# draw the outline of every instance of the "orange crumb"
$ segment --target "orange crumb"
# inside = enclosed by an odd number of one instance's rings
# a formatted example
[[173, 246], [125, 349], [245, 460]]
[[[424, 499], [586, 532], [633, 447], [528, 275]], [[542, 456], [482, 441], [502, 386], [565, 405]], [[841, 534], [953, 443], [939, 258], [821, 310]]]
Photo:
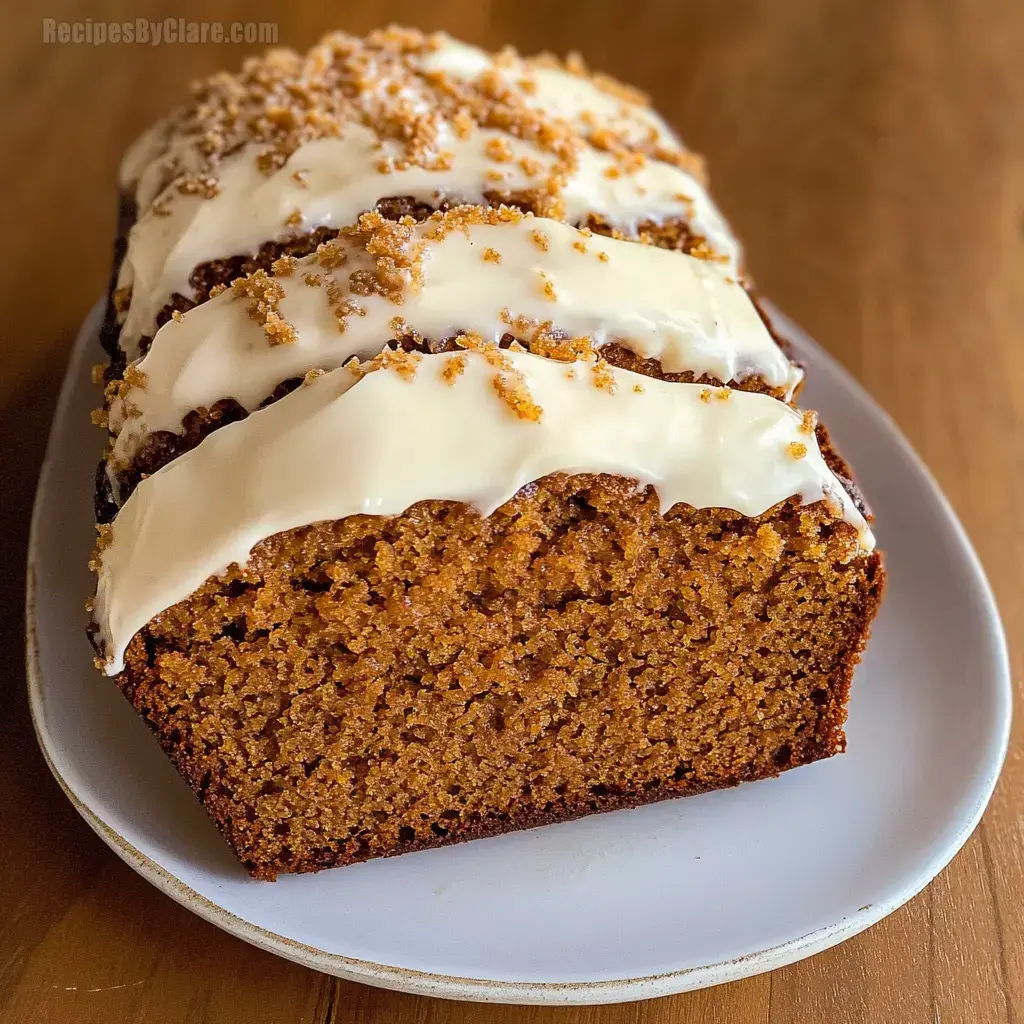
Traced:
[[456, 379], [464, 373], [466, 366], [466, 356], [461, 354], [452, 356], [447, 360], [442, 370], [441, 375], [444, 381], [450, 386], [454, 385]]
[[788, 444], [787, 448], [790, 455], [795, 459], [803, 459], [809, 451], [805, 443], [797, 441], [793, 441]]
[[817, 425], [817, 415], [815, 411], [808, 410], [803, 413], [801, 425], [798, 429], [800, 433], [807, 435], [814, 435]]
[[544, 295], [547, 300], [553, 302], [557, 301], [557, 294], [552, 281], [544, 271], [538, 271], [543, 282], [542, 289]]
[[599, 389], [608, 391], [610, 394], [614, 394], [617, 388], [617, 381], [611, 368], [607, 361], [602, 358], [598, 358], [591, 368], [594, 385]]
[[485, 146], [485, 152], [490, 159], [500, 163], [512, 161], [513, 153], [511, 145], [505, 138], [499, 137], [489, 139]]
[[290, 276], [294, 271], [297, 265], [297, 261], [295, 257], [287, 255], [283, 255], [272, 262], [271, 267], [272, 272], [277, 276], [282, 277]]
[[534, 402], [522, 376], [514, 372], [508, 373], [498, 373], [492, 379], [492, 385], [499, 397], [516, 415], [520, 419], [532, 422], [539, 422], [542, 415], [542, 408]]
[[136, 365], [129, 365], [125, 370], [123, 376], [123, 382], [130, 388], [141, 390], [145, 389], [147, 382], [147, 374]]

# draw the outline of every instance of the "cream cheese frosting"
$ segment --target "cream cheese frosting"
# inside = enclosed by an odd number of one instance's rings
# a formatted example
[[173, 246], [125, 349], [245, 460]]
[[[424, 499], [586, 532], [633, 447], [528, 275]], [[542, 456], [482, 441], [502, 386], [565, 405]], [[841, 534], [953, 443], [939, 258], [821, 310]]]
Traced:
[[[264, 242], [284, 240], [320, 227], [341, 227], [386, 196], [408, 196], [425, 203], [484, 201], [485, 193], [553, 190], [567, 221], [580, 224], [593, 213], [624, 234], [635, 234], [638, 224], [682, 217], [735, 272], [740, 248], [702, 183], [686, 167], [685, 152], [666, 124], [648, 107], [600, 87], [587, 76], [505, 54], [498, 58], [440, 35], [404, 59], [409, 81], [399, 81], [382, 69], [379, 80], [362, 92], [339, 124], [293, 149], [281, 166], [268, 168], [259, 161], [268, 144], [261, 136], [246, 140], [244, 132], [204, 169], [203, 138], [164, 121], [143, 135], [127, 153], [121, 169], [122, 187], [134, 191], [139, 211], [119, 274], [118, 287], [132, 296], [121, 330], [121, 347], [133, 358], [140, 338], [154, 334], [156, 316], [175, 293], [190, 296], [189, 276], [196, 266], [215, 259], [254, 255]], [[466, 86], [491, 74], [514, 100], [497, 95], [494, 104], [513, 102], [550, 120], [555, 140], [545, 145], [517, 135], [515, 127], [484, 127], [442, 116], [430, 77], [443, 75]], [[380, 134], [399, 108], [413, 125], [416, 117], [432, 117], [428, 146], [412, 160], [404, 160], [405, 141]], [[639, 155], [624, 170], [622, 143], [680, 157], [674, 162]], [[615, 142], [610, 150], [589, 143], [597, 128]], [[183, 176], [209, 179], [201, 189], [180, 189]], [[387, 91], [398, 83], [397, 99]]]
[[[414, 374], [380, 368], [360, 378], [345, 367], [322, 375], [277, 402], [211, 434], [202, 443], [141, 482], [115, 518], [100, 559], [95, 615], [111, 675], [121, 671], [126, 644], [147, 622], [235, 563], [244, 564], [256, 543], [281, 531], [356, 514], [395, 516], [420, 501], [435, 499], [468, 503], [486, 517], [528, 483], [555, 472], [617, 474], [656, 488], [663, 512], [678, 504], [731, 509], [753, 517], [794, 495], [807, 504], [824, 499], [856, 529], [861, 550], [871, 550], [874, 541], [862, 515], [824, 460], [800, 413], [767, 395], [669, 382], [583, 362], [568, 364], [521, 352], [474, 352], [413, 357]], [[497, 395], [502, 382], [524, 391], [538, 409], [536, 417], [522, 417]]]
[[[414, 165], [382, 175], [377, 167], [391, 147], [362, 125], [351, 125], [343, 137], [317, 139], [297, 149], [280, 169], [267, 176], [257, 167], [254, 144], [226, 158], [219, 172], [219, 193], [211, 198], [179, 194], [158, 214], [150, 210], [131, 228], [117, 286], [132, 288], [132, 299], [121, 333], [122, 348], [130, 352], [141, 337], [153, 335], [157, 315], [173, 294], [190, 295], [189, 277], [196, 266], [216, 258], [254, 254], [263, 243], [321, 227], [338, 228], [351, 223], [385, 195], [406, 196], [435, 206], [444, 201], [485, 203], [485, 192], [521, 190], [542, 187], [554, 166], [554, 158], [531, 143], [491, 129], [479, 129], [463, 140], [453, 135], [441, 143], [452, 156], [451, 167], [442, 171]], [[608, 176], [607, 171], [616, 166], [611, 155], [585, 148], [562, 190], [566, 221], [583, 224], [592, 212], [625, 234], [634, 234], [640, 222], [684, 217], [735, 273], [738, 247], [705, 189], [690, 174], [670, 164], [650, 160], [631, 174]], [[496, 164], [488, 150], [500, 138], [510, 158]]]
[[[330, 273], [322, 272], [315, 256], [296, 261], [293, 271], [275, 279], [284, 294], [277, 305], [281, 317], [294, 327], [294, 342], [272, 345], [230, 290], [162, 326], [138, 368], [146, 382], [111, 407], [111, 424], [119, 432], [114, 447], [115, 460], [126, 461], [149, 432], [180, 429], [183, 414], [230, 396], [252, 410], [282, 381], [313, 368], [332, 369], [355, 356], [372, 356], [397, 334], [391, 320], [399, 314], [404, 328], [434, 342], [469, 331], [493, 342], [518, 330], [511, 321], [522, 316], [532, 325], [548, 323], [573, 337], [588, 337], [596, 347], [617, 339], [643, 357], [659, 359], [667, 373], [687, 370], [725, 382], [760, 375], [769, 386], [791, 393], [802, 375], [773, 340], [743, 287], [731, 277], [725, 265], [646, 245], [588, 234], [557, 221], [529, 216], [495, 223], [472, 223], [431, 240], [439, 221], [431, 219], [411, 230], [408, 249], [424, 246], [417, 281], [407, 270], [400, 305], [385, 295], [351, 296], [363, 313], [346, 318], [343, 334], [328, 299]], [[356, 248], [333, 276], [343, 285], [369, 256]], [[325, 278], [315, 288], [305, 282], [310, 272]]]

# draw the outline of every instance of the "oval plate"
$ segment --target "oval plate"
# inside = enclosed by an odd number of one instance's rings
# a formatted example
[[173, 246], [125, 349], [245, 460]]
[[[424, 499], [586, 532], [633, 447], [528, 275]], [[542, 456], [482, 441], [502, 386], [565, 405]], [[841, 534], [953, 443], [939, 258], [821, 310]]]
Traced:
[[975, 827], [991, 794], [1006, 750], [1010, 716], [1010, 683], [1005, 641], [995, 604], [976, 556], [946, 500], [891, 421], [840, 366], [794, 327], [788, 330], [810, 371], [805, 404], [818, 408], [878, 515], [878, 542], [888, 553], [889, 589], [868, 653], [854, 680], [846, 754], [765, 782], [452, 847], [267, 883], [250, 881], [118, 689], [96, 673], [85, 634], [84, 598], [93, 590], [86, 564], [93, 541], [92, 478], [103, 440], [87, 423], [98, 396], [87, 369], [102, 358], [96, 339], [100, 307], [91, 313], [74, 348], [53, 426], [33, 516], [28, 575], [28, 668], [32, 715], [42, 749], [56, 778], [83, 817], [120, 856], [161, 890], [206, 919], [249, 942], [321, 971], [373, 985], [452, 998], [525, 1003], [594, 1003], [640, 999], [704, 987], [770, 970], [827, 948], [872, 925], [911, 898], [947, 864]]

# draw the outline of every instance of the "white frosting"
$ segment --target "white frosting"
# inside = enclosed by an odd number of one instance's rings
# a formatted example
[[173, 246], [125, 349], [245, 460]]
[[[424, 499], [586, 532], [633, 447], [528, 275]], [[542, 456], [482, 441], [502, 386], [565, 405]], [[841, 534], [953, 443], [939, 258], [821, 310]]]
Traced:
[[[864, 551], [874, 544], [864, 519], [822, 458], [812, 434], [804, 433], [799, 413], [766, 395], [661, 381], [613, 369], [614, 390], [596, 387], [589, 367], [509, 351], [508, 358], [542, 411], [539, 422], [520, 418], [494, 393], [495, 370], [482, 353], [465, 353], [465, 372], [450, 384], [441, 376], [452, 355], [425, 356], [411, 381], [392, 370], [377, 370], [358, 380], [345, 368], [326, 374], [243, 421], [226, 426], [140, 484], [114, 520], [110, 540], [102, 554], [95, 611], [111, 674], [121, 671], [127, 642], [152, 618], [234, 563], [244, 564], [256, 543], [281, 531], [356, 514], [398, 515], [420, 500], [464, 501], [488, 516], [526, 484], [553, 472], [617, 474], [656, 487], [663, 512], [680, 502], [697, 507], [723, 507], [754, 517], [795, 494], [807, 504], [827, 497], [857, 529]], [[804, 457], [793, 457], [793, 441], [806, 446]]]
[[[247, 146], [224, 161], [219, 172], [219, 194], [209, 199], [174, 192], [165, 216], [147, 211], [131, 229], [117, 287], [132, 287], [132, 301], [121, 332], [121, 347], [130, 352], [141, 336], [154, 334], [156, 316], [174, 292], [190, 296], [189, 276], [197, 265], [216, 258], [254, 254], [263, 243], [325, 227], [347, 226], [385, 195], [406, 196], [435, 205], [444, 198], [482, 204], [485, 191], [525, 189], [542, 185], [553, 165], [553, 157], [536, 146], [494, 130], [480, 129], [465, 139], [450, 136], [441, 145], [454, 156], [450, 170], [440, 171], [414, 166], [382, 175], [376, 167], [390, 148], [381, 146], [374, 132], [360, 125], [351, 125], [343, 138], [321, 138], [299, 148], [281, 169], [268, 176], [256, 167], [257, 145]], [[633, 173], [610, 178], [604, 172], [615, 164], [610, 155], [588, 148], [580, 152], [578, 169], [564, 187], [565, 215], [570, 222], [583, 223], [589, 213], [597, 213], [622, 232], [634, 233], [640, 221], [684, 217], [735, 270], [738, 247], [703, 186], [676, 166], [651, 160]], [[486, 145], [498, 137], [507, 143], [514, 161], [497, 164], [487, 153]], [[526, 174], [517, 162], [523, 156], [538, 162], [538, 173]], [[286, 220], [297, 211], [302, 221], [286, 227]], [[503, 181], [489, 180], [489, 173], [501, 173]], [[294, 176], [299, 171], [304, 185]]]
[[[353, 121], [341, 138], [320, 138], [298, 148], [283, 167], [266, 176], [256, 165], [263, 143], [246, 143], [217, 167], [218, 194], [210, 198], [181, 193], [169, 180], [169, 166], [181, 171], [198, 169], [191, 139], [177, 135], [162, 122], [143, 135], [128, 151], [121, 169], [122, 185], [135, 188], [140, 217], [131, 229], [117, 287], [132, 289], [131, 303], [121, 330], [121, 348], [134, 357], [140, 337], [153, 335], [156, 315], [175, 292], [190, 296], [189, 276], [196, 266], [211, 260], [255, 253], [261, 245], [316, 229], [347, 225], [385, 196], [408, 196], [431, 204], [447, 197], [479, 204], [486, 192], [544, 187], [556, 159], [539, 146], [495, 129], [478, 129], [464, 139], [442, 122], [435, 149], [453, 155], [446, 171], [414, 166], [384, 174], [377, 169], [383, 158], [402, 156], [397, 142], [381, 140], [372, 129]], [[683, 217], [735, 271], [740, 248], [702, 183], [678, 166], [653, 160], [630, 172], [616, 175], [614, 157], [585, 144], [577, 151], [578, 166], [564, 186], [565, 218], [580, 223], [592, 212], [625, 233], [634, 233], [639, 222]], [[586, 130], [579, 119], [586, 111], [636, 142], [653, 132], [667, 147], [680, 148], [668, 128], [653, 111], [615, 98], [581, 77], [551, 68], [532, 68], [520, 61], [514, 75], [527, 75], [537, 84], [535, 93], [521, 92], [521, 100]], [[466, 79], [493, 65], [488, 54], [449, 39], [422, 60], [426, 69], [442, 69]], [[507, 144], [513, 159], [499, 164], [487, 152], [487, 144], [497, 139]], [[535, 163], [529, 174], [518, 162], [524, 157]], [[513, 68], [501, 70], [514, 83]]]
[[[123, 422], [123, 408], [116, 402], [110, 413], [113, 427], [121, 429], [114, 448], [117, 459], [129, 457], [145, 434], [157, 430], [179, 431], [183, 414], [230, 396], [252, 410], [283, 380], [315, 368], [335, 368], [353, 355], [373, 356], [396, 334], [389, 322], [398, 314], [420, 335], [436, 342], [460, 332], [474, 332], [495, 341], [512, 329], [500, 316], [503, 309], [540, 323], [548, 321], [573, 337], [590, 336], [598, 346], [617, 339], [645, 358], [658, 358], [667, 372], [689, 371], [727, 382], [758, 374], [771, 386], [791, 392], [802, 375], [775, 343], [742, 286], [721, 265], [652, 246], [596, 236], [587, 237], [573, 227], [549, 219], [526, 217], [516, 222], [477, 224], [427, 244], [421, 287], [409, 289], [401, 306], [380, 295], [356, 298], [366, 315], [349, 317], [341, 335], [322, 288], [303, 283], [304, 272], [321, 270], [306, 257], [291, 276], [278, 279], [286, 294], [279, 304], [280, 315], [297, 329], [295, 343], [272, 346], [232, 292], [226, 292], [162, 326], [139, 366], [147, 383], [127, 396], [141, 414]], [[336, 274], [344, 283], [357, 263], [354, 256]], [[482, 258], [488, 247], [501, 255], [498, 264]], [[544, 252], [531, 236], [539, 230], [548, 242]], [[435, 226], [429, 221], [414, 231], [419, 238]], [[554, 301], [544, 294], [545, 281], [554, 288]]]
[[516, 59], [507, 64], [497, 64], [486, 51], [444, 35], [441, 45], [423, 58], [422, 65], [428, 70], [444, 71], [455, 78], [470, 81], [491, 70], [497, 70], [513, 89], [518, 80], [527, 76], [534, 84], [533, 92], [523, 91], [519, 98], [531, 109], [542, 110], [587, 131], [589, 120], [615, 132], [630, 142], [636, 144], [653, 141], [667, 148], [678, 150], [682, 148], [676, 134], [653, 109], [630, 102], [600, 88], [588, 78], [554, 67], [538, 65], [528, 59]]

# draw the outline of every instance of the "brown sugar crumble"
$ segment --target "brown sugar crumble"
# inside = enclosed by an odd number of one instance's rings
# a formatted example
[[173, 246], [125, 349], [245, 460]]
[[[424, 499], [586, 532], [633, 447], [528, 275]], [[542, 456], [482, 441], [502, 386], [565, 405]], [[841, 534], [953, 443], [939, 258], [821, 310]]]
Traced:
[[484, 261], [500, 265], [502, 257], [499, 251], [491, 247], [487, 247], [483, 251], [482, 257]]
[[297, 339], [297, 333], [294, 327], [280, 316], [278, 304], [284, 296], [284, 290], [280, 283], [261, 270], [243, 278], [236, 279], [231, 285], [235, 296], [247, 298], [246, 308], [250, 317], [262, 326], [269, 343], [273, 345], [294, 343]]
[[464, 373], [466, 366], [466, 357], [463, 355], [455, 355], [446, 360], [441, 372], [442, 378], [449, 386], [454, 385], [455, 381]]
[[594, 386], [611, 394], [615, 393], [617, 389], [617, 380], [610, 366], [606, 360], [599, 358], [591, 368], [592, 378]]
[[297, 266], [297, 261], [295, 257], [288, 255], [283, 255], [273, 262], [271, 266], [272, 273], [276, 276], [281, 277], [291, 276], [294, 272]]
[[541, 420], [543, 410], [533, 399], [523, 377], [510, 367], [507, 367], [506, 372], [501, 372], [492, 377], [492, 384], [498, 396], [515, 414], [519, 419], [531, 422], [537, 422]]
[[791, 457], [798, 460], [806, 457], [808, 450], [807, 445], [802, 442], [792, 441], [787, 445], [787, 449]]

